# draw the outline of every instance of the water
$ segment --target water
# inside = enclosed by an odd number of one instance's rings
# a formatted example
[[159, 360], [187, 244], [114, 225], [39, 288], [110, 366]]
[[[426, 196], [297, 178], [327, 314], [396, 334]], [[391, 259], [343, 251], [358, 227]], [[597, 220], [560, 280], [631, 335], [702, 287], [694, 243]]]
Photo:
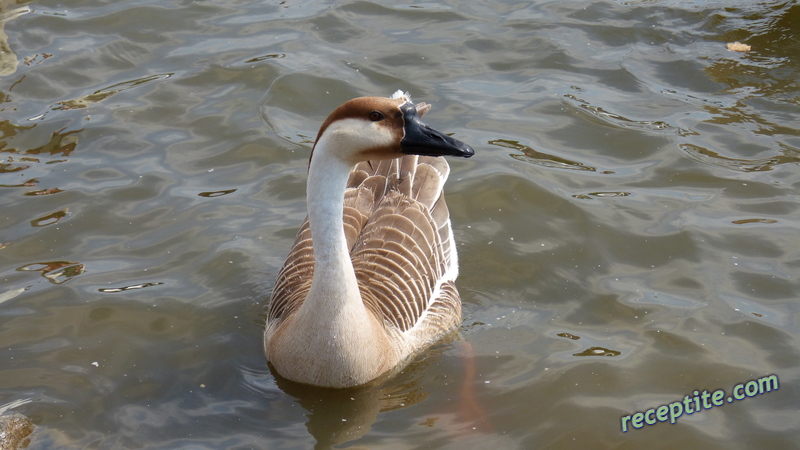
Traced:
[[[37, 425], [31, 448], [492, 448], [640, 448], [645, 447], [786, 448], [799, 446], [800, 330], [798, 326], [800, 107], [800, 6], [793, 2], [700, 1], [472, 2], [373, 3], [369, 2], [1, 1], [0, 17], [0, 409], [26, 415]], [[446, 192], [460, 252], [464, 324], [456, 340], [435, 347], [395, 378], [353, 391], [332, 392], [295, 386], [272, 376], [261, 352], [262, 312], [274, 279], [304, 215], [305, 170], [311, 142], [326, 114], [351, 96], [392, 94], [398, 87], [435, 106], [426, 121], [475, 147], [475, 158], [454, 161]], [[775, 373], [780, 389], [700, 411], [622, 432], [623, 417], [719, 389], [729, 396], [735, 386]], [[734, 40], [753, 46], [748, 53], [725, 49]]]

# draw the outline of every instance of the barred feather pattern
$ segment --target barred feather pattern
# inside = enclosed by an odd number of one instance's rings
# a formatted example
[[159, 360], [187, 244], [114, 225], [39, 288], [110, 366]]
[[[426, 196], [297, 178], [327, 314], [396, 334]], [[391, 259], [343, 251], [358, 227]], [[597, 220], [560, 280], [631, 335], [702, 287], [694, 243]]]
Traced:
[[[414, 350], [424, 347], [459, 325], [461, 320], [461, 302], [454, 283], [457, 273], [457, 259], [448, 211], [443, 194], [443, 187], [449, 173], [449, 166], [445, 158], [408, 155], [392, 160], [362, 162], [355, 166], [348, 180], [343, 213], [345, 234], [363, 303], [385, 326], [393, 329], [389, 336], [404, 336], [402, 346]], [[311, 233], [307, 218], [301, 226], [289, 257], [280, 272], [273, 293], [268, 316], [269, 328], [276, 327], [300, 307], [310, 289], [314, 268], [314, 257]]]

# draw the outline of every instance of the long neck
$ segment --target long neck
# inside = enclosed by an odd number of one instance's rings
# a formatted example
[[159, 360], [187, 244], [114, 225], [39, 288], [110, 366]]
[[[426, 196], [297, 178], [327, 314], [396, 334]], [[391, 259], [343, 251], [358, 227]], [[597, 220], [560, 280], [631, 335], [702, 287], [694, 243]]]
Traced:
[[317, 143], [309, 169], [307, 191], [308, 212], [315, 260], [314, 272], [310, 289], [300, 308], [286, 325], [286, 332], [278, 335], [278, 339], [271, 351], [270, 358], [281, 373], [291, 379], [312, 384], [342, 387], [365, 383], [394, 366], [399, 357], [393, 350], [384, 331], [382, 318], [375, 317], [363, 304], [344, 232], [343, 219], [344, 196], [351, 166], [338, 158], [324, 147], [325, 140]]
[[324, 139], [317, 144], [309, 169], [307, 188], [308, 213], [314, 250], [315, 264], [311, 288], [298, 314], [298, 319], [302, 318], [306, 326], [313, 328], [315, 333], [328, 334], [331, 339], [364, 327], [357, 324], [365, 321], [366, 309], [362, 301], [343, 227], [343, 208], [346, 185], [352, 165], [342, 160], [326, 148]]
[[345, 189], [351, 166], [323, 149], [317, 149], [309, 167], [307, 193], [308, 213], [315, 255], [315, 268], [310, 296], [326, 294], [326, 301], [336, 304], [354, 296], [360, 302], [360, 296], [343, 228], [343, 206]]

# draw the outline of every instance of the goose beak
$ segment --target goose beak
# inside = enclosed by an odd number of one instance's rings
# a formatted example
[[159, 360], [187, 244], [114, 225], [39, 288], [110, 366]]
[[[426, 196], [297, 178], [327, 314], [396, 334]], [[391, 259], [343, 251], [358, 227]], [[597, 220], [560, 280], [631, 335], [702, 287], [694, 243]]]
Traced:
[[421, 121], [417, 114], [416, 109], [412, 104], [408, 103], [400, 107], [404, 115], [404, 136], [400, 143], [402, 153], [429, 156], [458, 156], [467, 158], [474, 155], [474, 150], [467, 144], [442, 133], [432, 128]]

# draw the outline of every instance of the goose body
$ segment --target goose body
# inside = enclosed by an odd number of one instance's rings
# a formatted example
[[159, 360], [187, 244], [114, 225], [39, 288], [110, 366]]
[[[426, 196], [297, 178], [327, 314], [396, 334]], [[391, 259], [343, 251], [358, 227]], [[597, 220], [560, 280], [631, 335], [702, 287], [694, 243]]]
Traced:
[[264, 339], [266, 358], [283, 378], [316, 386], [340, 388], [364, 384], [393, 369], [458, 326], [461, 321], [461, 302], [454, 284], [459, 268], [448, 212], [442, 190], [450, 168], [442, 155], [472, 157], [472, 148], [423, 124], [419, 118], [431, 108], [424, 103], [414, 106], [406, 94], [399, 91], [392, 98], [364, 97], [351, 100], [334, 110], [320, 128], [309, 163], [307, 190], [308, 215], [278, 276], [270, 303]]

